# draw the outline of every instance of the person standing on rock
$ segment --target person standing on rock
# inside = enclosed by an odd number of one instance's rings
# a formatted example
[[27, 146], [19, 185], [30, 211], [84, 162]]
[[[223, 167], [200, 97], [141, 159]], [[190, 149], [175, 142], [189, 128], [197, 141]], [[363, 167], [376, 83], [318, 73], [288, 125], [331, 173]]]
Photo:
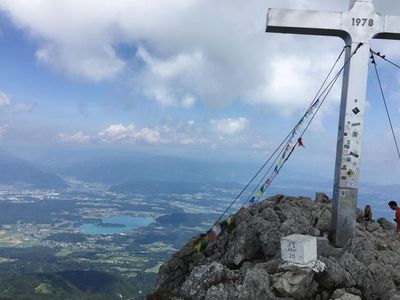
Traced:
[[372, 210], [370, 205], [366, 205], [364, 211], [364, 220], [368, 222], [368, 221], [372, 221]]
[[397, 229], [396, 229], [400, 234], [400, 209], [395, 201], [390, 201], [388, 204], [391, 209], [395, 211], [395, 217], [394, 221], [395, 221], [397, 225]]

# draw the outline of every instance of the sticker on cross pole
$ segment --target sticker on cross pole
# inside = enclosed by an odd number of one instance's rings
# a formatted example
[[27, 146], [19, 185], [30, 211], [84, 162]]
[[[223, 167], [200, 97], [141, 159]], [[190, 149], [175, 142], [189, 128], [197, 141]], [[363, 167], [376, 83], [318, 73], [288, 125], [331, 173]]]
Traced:
[[354, 109], [352, 110], [354, 114], [356, 114], [357, 115], [360, 111], [358, 107], [354, 107], [356, 108], [352, 108]]
[[357, 153], [351, 152], [350, 151], [350, 155], [355, 156], [353, 157], [359, 158], [359, 155]]

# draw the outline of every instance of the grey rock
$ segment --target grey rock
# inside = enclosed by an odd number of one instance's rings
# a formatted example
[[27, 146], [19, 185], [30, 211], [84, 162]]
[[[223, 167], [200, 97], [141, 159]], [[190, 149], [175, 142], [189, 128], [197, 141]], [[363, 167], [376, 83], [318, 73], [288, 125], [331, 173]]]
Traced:
[[305, 299], [312, 298], [314, 294], [316, 294], [318, 287], [317, 282], [313, 280], [315, 275], [311, 269], [306, 269], [296, 268], [292, 271], [288, 271], [283, 273], [279, 273], [272, 276], [273, 284], [272, 286], [279, 296], [287, 297], [291, 297], [295, 299]]
[[208, 289], [213, 286], [223, 282], [230, 282], [239, 280], [239, 275], [234, 271], [230, 270], [221, 264], [217, 262], [213, 262], [208, 265], [202, 265], [194, 268], [184, 283], [183, 283], [180, 291], [182, 296], [185, 298], [196, 300], [197, 299], [203, 299]]
[[367, 231], [371, 232], [371, 233], [375, 231], [378, 231], [382, 229], [381, 225], [377, 222], [366, 222], [366, 225], [365, 226]]
[[315, 198], [315, 202], [324, 203], [331, 203], [331, 201], [328, 196], [324, 193], [320, 192], [317, 192]]
[[220, 283], [219, 284], [212, 286], [207, 290], [205, 297], [206, 300], [228, 300], [229, 298], [228, 299], [229, 294], [227, 289], [225, 288], [224, 284]]
[[328, 238], [324, 237], [317, 237], [317, 255], [320, 256], [328, 257], [331, 251], [331, 246], [329, 241]]
[[335, 290], [331, 297], [331, 299], [336, 300], [362, 300], [362, 298], [358, 295], [356, 295], [349, 293], [344, 289], [338, 289], [336, 290]]
[[255, 266], [257, 268], [261, 268], [265, 270], [270, 274], [274, 274], [274, 273], [278, 272], [279, 267], [281, 264], [281, 260], [279, 259], [273, 259], [264, 263], [260, 263]]
[[197, 253], [193, 248], [198, 238], [192, 239], [166, 262], [160, 268], [156, 291], [147, 298], [152, 300], [189, 299], [206, 299], [210, 300], [229, 299], [243, 300], [252, 299], [313, 299], [317, 300], [344, 299], [400, 299], [400, 239], [392, 223], [384, 219], [380, 219], [376, 222], [357, 222], [355, 236], [342, 248], [334, 248], [325, 237], [317, 237], [319, 259], [327, 266], [323, 272], [315, 273], [310, 269], [294, 267], [282, 268], [280, 257], [280, 237], [292, 234], [309, 234], [313, 235], [324, 234], [330, 230], [331, 204], [313, 201], [308, 198], [277, 195], [238, 212], [234, 221], [234, 228], [221, 233], [217, 240], [212, 242], [201, 252]]
[[228, 250], [227, 250], [223, 260], [224, 264], [231, 266], [239, 266], [245, 261], [254, 260], [258, 258], [262, 257], [262, 246], [259, 239], [258, 234], [264, 228], [268, 228], [268, 222], [257, 216], [255, 216], [247, 222], [243, 222], [237, 225], [237, 226], [230, 235], [229, 244]]
[[264, 299], [275, 299], [275, 295], [271, 291], [269, 278], [268, 274], [265, 270], [257, 268], [257, 269], [248, 270], [245, 276], [243, 284], [247, 291], [248, 297], [247, 299], [261, 300]]
[[320, 258], [325, 263], [326, 267], [325, 271], [317, 276], [317, 280], [320, 286], [327, 290], [333, 290], [337, 287], [350, 287], [355, 286], [356, 283], [348, 272], [339, 265], [334, 259], [326, 258]]
[[384, 218], [379, 218], [377, 221], [381, 226], [384, 230], [389, 230], [394, 231], [395, 229], [395, 225], [391, 222]]
[[325, 206], [324, 208], [324, 206], [320, 208], [322, 209], [316, 211], [313, 217], [314, 217], [314, 226], [322, 232], [329, 232], [331, 229], [331, 209]]

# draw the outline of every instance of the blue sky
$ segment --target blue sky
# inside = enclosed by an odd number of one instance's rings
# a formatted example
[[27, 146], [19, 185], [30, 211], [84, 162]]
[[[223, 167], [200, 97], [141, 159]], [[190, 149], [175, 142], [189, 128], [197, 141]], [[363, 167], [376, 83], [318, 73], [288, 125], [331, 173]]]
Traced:
[[[254, 161], [261, 161], [291, 129], [304, 112], [330, 67], [343, 47], [343, 42], [337, 38], [268, 34], [264, 32], [266, 11], [268, 7], [335, 10], [347, 10], [349, 1], [295, 0], [207, 1], [190, 0], [140, 1], [50, 1], [0, 0], [0, 141], [3, 148], [26, 153], [26, 149], [105, 148], [149, 151], [155, 154], [198, 155]], [[395, 177], [400, 175], [400, 163], [395, 151], [373, 73], [370, 68], [368, 96], [361, 171], [363, 180], [393, 183]], [[288, 168], [306, 170], [328, 178], [333, 176], [333, 165], [335, 152], [341, 82], [340, 81], [303, 140], [307, 147], [297, 152]], [[379, 61], [385, 88], [395, 127], [400, 129], [399, 70]], [[400, 41], [378, 42], [373, 43], [374, 49], [383, 53], [396, 62], [400, 59]], [[400, 5], [395, 0], [376, 3], [377, 9], [383, 13], [400, 14]]]

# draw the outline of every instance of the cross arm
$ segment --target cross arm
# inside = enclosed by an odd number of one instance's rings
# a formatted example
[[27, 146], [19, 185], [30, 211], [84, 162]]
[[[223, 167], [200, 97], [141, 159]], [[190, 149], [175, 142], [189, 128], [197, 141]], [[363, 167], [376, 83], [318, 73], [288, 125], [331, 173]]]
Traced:
[[387, 39], [400, 40], [400, 17], [398, 16], [392, 16], [388, 15], [384, 17], [384, 28], [383, 32], [380, 33], [375, 36], [375, 38], [382, 39]]
[[342, 18], [342, 12], [326, 12], [302, 10], [286, 9], [268, 9], [266, 32], [293, 33], [297, 34], [318, 35], [340, 36], [344, 39], [349, 35], [341, 28]]

